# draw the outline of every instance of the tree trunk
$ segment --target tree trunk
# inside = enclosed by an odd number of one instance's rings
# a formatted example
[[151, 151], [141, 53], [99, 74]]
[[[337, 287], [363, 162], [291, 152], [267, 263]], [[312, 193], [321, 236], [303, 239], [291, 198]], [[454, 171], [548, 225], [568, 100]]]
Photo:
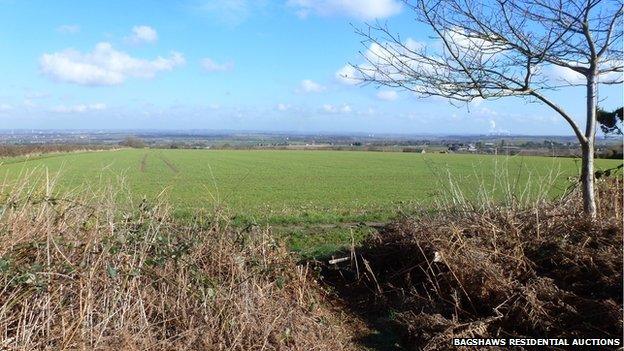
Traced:
[[597, 84], [596, 80], [597, 74], [593, 68], [587, 79], [587, 118], [585, 135], [586, 139], [585, 143], [581, 143], [582, 147], [582, 164], [581, 175], [583, 202], [584, 213], [591, 218], [595, 218], [597, 213], [594, 188], [594, 146], [595, 138], [597, 98], [596, 94], [597, 88]]
[[597, 213], [594, 190], [594, 169], [593, 165], [594, 161], [594, 145], [593, 140], [582, 146], [582, 162], [581, 177], [583, 201], [583, 207], [585, 214], [592, 218], [595, 218]]

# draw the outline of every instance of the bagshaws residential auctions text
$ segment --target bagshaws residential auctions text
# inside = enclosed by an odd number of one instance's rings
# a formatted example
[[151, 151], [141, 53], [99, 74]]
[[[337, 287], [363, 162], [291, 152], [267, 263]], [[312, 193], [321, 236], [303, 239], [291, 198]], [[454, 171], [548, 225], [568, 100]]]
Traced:
[[572, 338], [568, 339], [564, 338], [453, 338], [453, 346], [622, 346], [622, 339], [597, 338]]

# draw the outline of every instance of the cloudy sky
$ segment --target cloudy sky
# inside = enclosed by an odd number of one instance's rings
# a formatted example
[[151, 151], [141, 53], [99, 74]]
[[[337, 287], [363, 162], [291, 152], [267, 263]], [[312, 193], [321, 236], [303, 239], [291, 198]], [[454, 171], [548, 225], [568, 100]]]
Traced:
[[[454, 106], [441, 99], [421, 99], [405, 91], [358, 85], [341, 77], [341, 73], [349, 73], [347, 63], [359, 64], [366, 49], [353, 29], [376, 19], [384, 21], [404, 38], [426, 45], [432, 41], [430, 31], [413, 20], [414, 15], [397, 0], [272, 0], [100, 1], [57, 1], [0, 0], [0, 129], [63, 129], [67, 128], [92, 129], [215, 129], [314, 132], [435, 133], [477, 133], [506, 132], [528, 134], [572, 134], [565, 122], [552, 111], [538, 104], [516, 99], [481, 101]], [[550, 94], [581, 121], [584, 92], [581, 87]], [[613, 109], [623, 103], [621, 87], [603, 87], [600, 92], [601, 105]]]

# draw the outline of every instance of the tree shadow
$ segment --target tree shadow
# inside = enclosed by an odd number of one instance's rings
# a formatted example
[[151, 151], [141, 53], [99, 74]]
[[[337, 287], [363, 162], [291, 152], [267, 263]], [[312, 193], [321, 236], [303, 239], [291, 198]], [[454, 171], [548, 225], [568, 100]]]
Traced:
[[363, 323], [366, 327], [357, 329], [361, 335], [356, 335], [355, 342], [367, 350], [384, 351], [395, 351], [408, 349], [404, 344], [396, 326], [392, 319], [393, 311], [388, 307], [381, 295], [377, 294], [370, 284], [363, 283], [364, 275], [360, 273], [362, 262], [357, 263], [355, 259], [350, 259], [339, 264], [333, 264], [327, 263], [335, 257], [348, 257], [352, 254], [347, 251], [339, 251], [330, 256], [317, 258], [313, 263], [319, 273], [319, 282], [329, 290], [332, 301], [356, 320], [354, 324]]

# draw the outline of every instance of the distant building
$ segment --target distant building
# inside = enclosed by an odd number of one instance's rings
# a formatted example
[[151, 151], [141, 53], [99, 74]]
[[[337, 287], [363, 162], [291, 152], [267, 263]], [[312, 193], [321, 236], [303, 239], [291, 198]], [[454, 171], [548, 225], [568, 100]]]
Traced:
[[475, 152], [478, 150], [477, 149], [475, 145], [471, 143], [467, 144], [461, 143], [455, 143], [447, 145], [448, 149], [448, 151], [453, 152]]

